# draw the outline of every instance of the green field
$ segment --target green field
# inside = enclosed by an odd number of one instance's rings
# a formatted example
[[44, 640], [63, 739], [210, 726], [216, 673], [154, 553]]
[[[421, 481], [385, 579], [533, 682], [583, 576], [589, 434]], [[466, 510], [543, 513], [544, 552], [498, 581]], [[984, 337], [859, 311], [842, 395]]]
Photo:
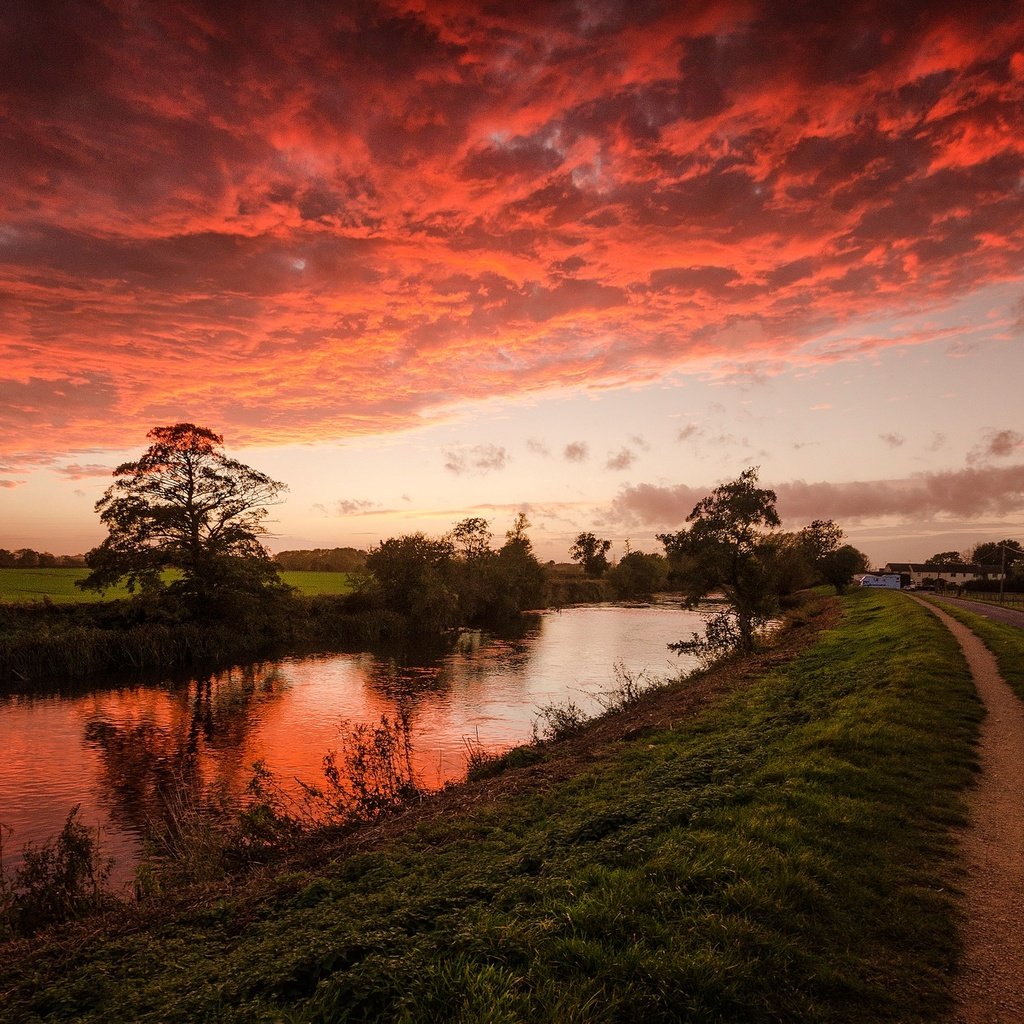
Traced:
[[[55, 603], [75, 603], [111, 600], [130, 596], [124, 588], [114, 588], [101, 595], [91, 591], [83, 591], [75, 587], [75, 581], [84, 578], [88, 573], [88, 569], [72, 568], [32, 569], [0, 568], [0, 602], [42, 601], [48, 599]], [[343, 594], [350, 592], [353, 586], [351, 574], [336, 572], [288, 571], [281, 573], [282, 579], [304, 595]]]

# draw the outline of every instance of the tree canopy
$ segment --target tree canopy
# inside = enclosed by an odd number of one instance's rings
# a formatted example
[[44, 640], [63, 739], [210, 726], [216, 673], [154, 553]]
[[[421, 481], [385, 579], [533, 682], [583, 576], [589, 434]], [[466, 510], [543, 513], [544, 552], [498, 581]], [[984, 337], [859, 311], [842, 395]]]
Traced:
[[971, 556], [971, 561], [976, 565], [1000, 566], [1005, 565], [1008, 573], [1019, 565], [1024, 564], [1024, 546], [1018, 540], [1006, 539], [998, 542], [993, 541], [980, 543], [974, 547]]
[[109, 536], [86, 556], [91, 573], [78, 585], [101, 591], [123, 580], [130, 591], [161, 589], [164, 569], [179, 569], [180, 577], [166, 589], [196, 600], [214, 601], [232, 592], [258, 590], [280, 584], [277, 571], [261, 541], [268, 505], [275, 501], [286, 486], [224, 454], [222, 436], [190, 422], [155, 428], [146, 435], [152, 442], [138, 460], [122, 464], [114, 470], [115, 481], [95, 505]]
[[581, 565], [585, 574], [592, 577], [599, 577], [605, 573], [609, 567], [607, 553], [611, 547], [611, 541], [599, 538], [592, 532], [584, 532], [579, 534], [570, 550], [570, 558]]
[[[745, 650], [752, 649], [755, 630], [773, 614], [777, 607], [777, 593], [772, 576], [771, 563], [764, 541], [766, 533], [780, 526], [774, 491], [756, 486], [759, 472], [753, 467], [746, 470], [735, 480], [717, 487], [710, 495], [698, 502], [686, 520], [690, 527], [674, 533], [659, 535], [672, 568], [674, 579], [682, 588], [690, 606], [713, 592], [722, 592], [732, 611], [737, 632], [736, 645]], [[716, 628], [719, 633], [728, 632], [730, 625], [726, 619], [719, 617]], [[680, 644], [677, 649], [688, 649], [688, 644]]]
[[938, 566], [952, 564], [961, 564], [965, 562], [964, 555], [956, 551], [946, 551], [936, 553], [927, 558], [922, 564], [930, 566]]

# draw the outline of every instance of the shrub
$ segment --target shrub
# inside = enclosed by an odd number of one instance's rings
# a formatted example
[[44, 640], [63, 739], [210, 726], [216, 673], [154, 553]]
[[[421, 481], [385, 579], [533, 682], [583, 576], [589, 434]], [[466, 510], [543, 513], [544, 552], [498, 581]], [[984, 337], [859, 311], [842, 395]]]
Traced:
[[78, 804], [70, 812], [58, 837], [37, 847], [31, 844], [24, 849], [22, 866], [10, 877], [0, 869], [0, 932], [25, 934], [96, 911], [114, 902], [114, 896], [104, 887], [113, 860], [103, 858], [100, 850], [98, 830], [91, 830], [77, 820]]

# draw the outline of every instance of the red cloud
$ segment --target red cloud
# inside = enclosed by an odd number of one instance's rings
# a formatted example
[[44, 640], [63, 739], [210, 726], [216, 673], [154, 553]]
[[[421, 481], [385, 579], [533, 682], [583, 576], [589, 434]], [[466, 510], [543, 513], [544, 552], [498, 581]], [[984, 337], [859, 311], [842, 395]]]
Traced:
[[0, 60], [5, 220], [0, 232], [0, 452], [40, 453], [131, 444], [155, 422], [185, 419], [216, 423], [235, 442], [305, 439], [410, 426], [459, 399], [650, 380], [691, 365], [728, 374], [744, 359], [794, 363], [851, 358], [880, 346], [930, 339], [895, 337], [815, 347], [817, 334], [856, 317], [939, 305], [986, 283], [1018, 279], [1024, 260], [1024, 143], [1015, 128], [1024, 98], [1024, 13], [984, 3], [950, 13], [930, 2], [801, 8], [766, 2], [704, 6], [554, 3], [537, 8], [433, 2], [421, 11], [395, 1], [298, 9], [73, 3], [54, 5], [15, 0], [5, 8]]

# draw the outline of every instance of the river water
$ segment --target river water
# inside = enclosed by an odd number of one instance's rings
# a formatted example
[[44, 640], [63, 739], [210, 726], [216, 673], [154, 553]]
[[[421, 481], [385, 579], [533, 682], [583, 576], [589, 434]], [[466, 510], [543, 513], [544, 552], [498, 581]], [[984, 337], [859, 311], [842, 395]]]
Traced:
[[141, 850], [140, 837], [155, 814], [160, 795], [183, 787], [242, 800], [256, 760], [263, 761], [285, 787], [297, 792], [297, 779], [320, 782], [324, 754], [340, 747], [343, 730], [404, 711], [411, 722], [414, 761], [419, 783], [429, 789], [465, 776], [467, 740], [490, 752], [528, 741], [541, 708], [571, 701], [587, 714], [599, 711], [601, 694], [615, 688], [619, 670], [653, 679], [672, 677], [692, 667], [693, 660], [671, 654], [666, 645], [703, 629], [702, 616], [666, 605], [638, 607], [597, 604], [531, 615], [523, 634], [507, 639], [476, 631], [463, 632], [452, 650], [431, 655], [395, 657], [369, 653], [319, 654], [281, 659], [187, 680], [101, 686], [69, 694], [0, 696], [0, 816], [5, 864], [16, 866], [25, 843], [39, 843], [57, 834], [72, 806], [80, 805], [79, 820], [100, 830], [103, 851], [115, 859], [114, 879], [126, 882]]

